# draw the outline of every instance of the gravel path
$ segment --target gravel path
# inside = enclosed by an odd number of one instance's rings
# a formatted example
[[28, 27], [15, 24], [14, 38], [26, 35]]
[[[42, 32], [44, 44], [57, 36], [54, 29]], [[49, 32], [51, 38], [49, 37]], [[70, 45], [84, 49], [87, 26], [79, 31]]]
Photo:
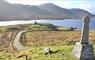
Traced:
[[13, 45], [18, 49], [16, 50], [27, 50], [28, 48], [22, 45], [19, 40], [20, 40], [21, 37], [23, 33], [30, 31], [28, 30], [24, 30], [26, 31], [21, 31], [17, 33], [16, 37], [15, 37]]

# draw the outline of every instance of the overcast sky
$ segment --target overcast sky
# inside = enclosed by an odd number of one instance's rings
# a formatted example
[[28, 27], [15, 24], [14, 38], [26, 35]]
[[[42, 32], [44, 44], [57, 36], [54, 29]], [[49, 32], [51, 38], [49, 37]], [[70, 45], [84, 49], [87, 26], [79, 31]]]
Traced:
[[67, 9], [72, 8], [79, 8], [84, 9], [88, 11], [93, 14], [95, 14], [95, 0], [6, 0], [9, 2], [15, 4], [13, 3], [18, 4], [32, 5], [37, 5], [47, 3], [51, 2], [49, 3], [53, 3], [59, 6], [65, 8], [69, 8]]

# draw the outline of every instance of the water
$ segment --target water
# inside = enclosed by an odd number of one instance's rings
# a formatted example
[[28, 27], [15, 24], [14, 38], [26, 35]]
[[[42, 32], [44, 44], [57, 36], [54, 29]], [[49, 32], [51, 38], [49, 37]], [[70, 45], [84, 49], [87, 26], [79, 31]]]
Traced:
[[[72, 27], [80, 29], [82, 28], [82, 24], [83, 24], [82, 20], [76, 20], [72, 19], [74, 20], [70, 19], [65, 19], [67, 20], [64, 20], [56, 21], [57, 20], [53, 21], [51, 20], [47, 22], [52, 23], [55, 25], [60, 26]], [[95, 28], [95, 20], [91, 20], [90, 23], [90, 30], [94, 30]]]
[[[26, 20], [13, 21], [0, 21], [0, 26], [13, 25], [21, 24], [25, 24], [34, 23], [35, 21], [40, 22], [51, 23], [57, 26], [63, 26], [70, 27], [74, 27], [80, 29], [82, 28], [82, 22], [83, 24], [82, 20], [78, 20], [70, 19], [66, 19], [64, 20], [32, 20], [24, 21]], [[90, 30], [91, 30], [95, 29], [95, 19], [91, 19], [90, 24]]]

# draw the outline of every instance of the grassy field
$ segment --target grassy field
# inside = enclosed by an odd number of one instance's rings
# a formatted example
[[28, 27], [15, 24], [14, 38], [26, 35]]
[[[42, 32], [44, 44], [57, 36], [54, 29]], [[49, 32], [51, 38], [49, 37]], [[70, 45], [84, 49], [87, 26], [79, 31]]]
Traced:
[[5, 51], [1, 52], [0, 53], [0, 60], [25, 60], [25, 57], [18, 58], [16, 57], [22, 54], [27, 54], [29, 58], [29, 60], [64, 60], [62, 59], [66, 60], [70, 60], [68, 59], [72, 60], [76, 60], [78, 59], [71, 54], [73, 47], [74, 46], [48, 46], [46, 47], [50, 47], [54, 53], [53, 53], [49, 55], [45, 55], [44, 52], [44, 48], [47, 46], [42, 46], [44, 47], [35, 47], [28, 51], [18, 51], [18, 52], [13, 54]]
[[[27, 37], [25, 38], [24, 38], [23, 42], [25, 42], [25, 46], [26, 45], [31, 47], [32, 46], [48, 46], [61, 45], [74, 45], [76, 42], [81, 40], [81, 31], [77, 31], [79, 30], [75, 31], [32, 31], [25, 34], [24, 33], [24, 37]], [[94, 41], [95, 41], [95, 36], [94, 38], [95, 34], [94, 32], [90, 32], [89, 36], [89, 40]]]
[[[0, 60], [26, 60], [25, 57], [25, 56], [18, 58], [18, 56], [23, 55], [27, 55], [28, 56], [28, 60], [78, 60], [74, 55], [73, 57], [72, 51], [74, 46], [69, 46], [63, 45], [65, 46], [45, 46], [37, 47], [33, 47], [29, 50], [23, 51], [18, 51], [15, 53], [5, 51], [1, 52], [0, 53]], [[49, 55], [50, 54], [46, 55], [44, 53], [44, 48], [47, 48], [45, 47], [50, 47], [51, 49], [54, 53], [52, 53]], [[93, 48], [95, 49], [95, 47]], [[95, 52], [95, 50], [93, 51]]]
[[[8, 49], [6, 49], [3, 50], [5, 51], [0, 52], [0, 60], [25, 60], [25, 56], [22, 55], [26, 55], [28, 56], [28, 60], [78, 60], [77, 58], [72, 55], [72, 51], [76, 42], [81, 40], [81, 31], [77, 30], [73, 31], [64, 30], [66, 31], [33, 31], [25, 33], [22, 35], [22, 39], [20, 41], [23, 45], [27, 46], [31, 49], [29, 50], [22, 51], [24, 50], [17, 51], [19, 50], [9, 51], [12, 49], [9, 49], [8, 50], [10, 43], [11, 39], [10, 41], [11, 35], [12, 37], [14, 33], [15, 32], [14, 30], [15, 29], [19, 30], [17, 31], [30, 29], [30, 31], [33, 27], [34, 30], [40, 28], [42, 29], [46, 28], [44, 29], [48, 28], [44, 26], [40, 27], [38, 26], [40, 25], [32, 25], [34, 26], [29, 25], [25, 26], [21, 25], [19, 26], [13, 26], [13, 28], [9, 27], [8, 26], [8, 30], [6, 26], [4, 29], [6, 30], [3, 30], [3, 27], [0, 27], [1, 28], [1, 32], [3, 31], [2, 35], [1, 33], [0, 36], [0, 42], [1, 40], [0, 44], [2, 45], [0, 45], [0, 49], [2, 49], [1, 47], [3, 46]], [[93, 45], [94, 49], [94, 53], [95, 51], [95, 30], [93, 31], [91, 31], [89, 35], [89, 40], [91, 40], [93, 42], [94, 46]], [[53, 51], [53, 53], [46, 55], [44, 53], [44, 48], [45, 48], [48, 47]], [[11, 31], [12, 31], [12, 29], [14, 32], [8, 32]], [[24, 57], [19, 57], [19, 56], [23, 56]], [[59, 28], [57, 29], [61, 29], [63, 28]], [[37, 26], [38, 28], [36, 28]], [[27, 28], [28, 27], [30, 28]]]
[[[28, 32], [23, 35], [25, 37], [26, 35], [26, 44], [24, 45], [29, 46], [30, 50], [28, 50], [22, 51], [24, 50], [17, 51], [13, 51], [11, 52], [7, 50], [0, 52], [0, 60], [25, 60], [25, 56], [18, 58], [18, 56], [26, 55], [28, 56], [28, 60], [79, 60], [74, 56], [72, 55], [72, 51], [74, 47], [75, 42], [79, 41], [80, 40], [81, 32], [79, 31], [35, 31], [31, 32]], [[44, 48], [45, 48], [48, 47], [53, 51], [53, 53], [46, 55], [44, 53]], [[91, 32], [90, 32], [89, 36], [91, 41], [93, 41], [94, 43], [95, 39], [95, 33]], [[95, 43], [94, 45], [94, 53], [95, 51]]]

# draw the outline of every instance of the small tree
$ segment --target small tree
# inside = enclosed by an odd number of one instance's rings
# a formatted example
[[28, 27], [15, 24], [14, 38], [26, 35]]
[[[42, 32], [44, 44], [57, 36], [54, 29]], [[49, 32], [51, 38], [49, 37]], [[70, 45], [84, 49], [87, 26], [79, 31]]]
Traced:
[[73, 31], [75, 29], [72, 27], [70, 27], [70, 30]]

